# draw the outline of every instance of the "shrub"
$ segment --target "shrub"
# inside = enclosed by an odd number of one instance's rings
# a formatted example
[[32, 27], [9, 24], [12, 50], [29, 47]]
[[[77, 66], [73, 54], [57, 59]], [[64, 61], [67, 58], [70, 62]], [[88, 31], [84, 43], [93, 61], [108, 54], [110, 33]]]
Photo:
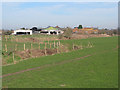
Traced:
[[12, 33], [12, 31], [3, 31], [3, 35], [11, 35]]
[[61, 39], [65, 36], [63, 34], [59, 34], [58, 37], [60, 39]]
[[72, 29], [68, 27], [66, 29], [65, 27], [64, 33], [64, 37], [69, 38], [70, 39], [72, 35]]

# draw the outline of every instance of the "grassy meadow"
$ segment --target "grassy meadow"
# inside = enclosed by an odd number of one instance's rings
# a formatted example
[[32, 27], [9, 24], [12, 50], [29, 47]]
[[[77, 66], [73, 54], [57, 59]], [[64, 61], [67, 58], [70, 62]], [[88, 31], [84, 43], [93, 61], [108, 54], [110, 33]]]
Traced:
[[[69, 52], [55, 53], [57, 54], [44, 56], [34, 58], [30, 58], [26, 60], [24, 60], [18, 63], [2, 67], [2, 72], [3, 78], [2, 80], [3, 84], [3, 88], [117, 88], [118, 86], [118, 37], [102, 37], [98, 38], [79, 39], [61, 40], [60, 39], [61, 44], [68, 46]], [[13, 49], [16, 43], [19, 44], [18, 50], [23, 50], [23, 47], [24, 43], [26, 43], [26, 46], [29, 50], [31, 42], [21, 42], [17, 42], [9, 40], [5, 41], [5, 39], [2, 44], [3, 44], [3, 52], [5, 52], [4, 50], [5, 42], [9, 46], [8, 51]], [[75, 45], [83, 45], [83, 49], [72, 50], [72, 46], [74, 42]], [[12, 54], [11, 54], [9, 59], [6, 59], [8, 57], [4, 55], [3, 54], [3, 58], [7, 60], [8, 63], [12, 63]], [[93, 46], [92, 48], [87, 48], [85, 47], [89, 44], [87, 43], [90, 42], [94, 45]], [[38, 49], [38, 43], [33, 43], [35, 48]], [[20, 60], [21, 58], [17, 56], [15, 56], [15, 60]], [[42, 44], [40, 49], [44, 49], [44, 44]], [[54, 42], [52, 39], [50, 42], [52, 43]], [[42, 41], [44, 42], [48, 42], [48, 41]], [[25, 37], [29, 37], [27, 36], [22, 36]], [[53, 36], [49, 36], [47, 37], [51, 37]], [[56, 43], [58, 40], [55, 41]]]

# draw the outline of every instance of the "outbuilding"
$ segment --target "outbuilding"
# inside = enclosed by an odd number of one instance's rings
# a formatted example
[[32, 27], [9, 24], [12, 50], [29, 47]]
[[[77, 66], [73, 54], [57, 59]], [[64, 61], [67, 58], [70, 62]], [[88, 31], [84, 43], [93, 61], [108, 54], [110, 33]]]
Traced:
[[32, 35], [32, 30], [23, 30], [19, 29], [21, 30], [15, 30], [13, 34], [14, 35]]

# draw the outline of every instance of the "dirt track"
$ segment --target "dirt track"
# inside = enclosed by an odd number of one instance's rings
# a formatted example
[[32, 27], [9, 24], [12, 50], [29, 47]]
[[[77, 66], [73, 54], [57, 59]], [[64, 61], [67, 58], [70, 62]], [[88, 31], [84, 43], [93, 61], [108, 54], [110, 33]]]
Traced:
[[3, 78], [4, 77], [10, 76], [22, 73], [29, 71], [36, 70], [36, 69], [40, 69], [52, 66], [60, 65], [63, 64], [74, 61], [86, 58], [87, 57], [91, 56], [92, 55], [88, 55], [78, 58], [64, 61], [51, 64], [44, 65], [39, 67], [31, 68], [23, 70], [13, 73], [11, 73], [0, 76], [1, 77]]

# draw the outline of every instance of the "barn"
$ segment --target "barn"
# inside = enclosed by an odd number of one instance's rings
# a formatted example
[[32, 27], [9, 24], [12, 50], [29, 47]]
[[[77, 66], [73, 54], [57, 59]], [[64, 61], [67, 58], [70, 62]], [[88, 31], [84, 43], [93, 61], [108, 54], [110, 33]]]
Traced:
[[49, 26], [51, 27], [46, 28], [42, 30], [41, 31], [40, 33], [50, 34], [48, 35], [53, 34], [55, 34], [57, 35], [63, 32], [57, 28], [53, 27]]

